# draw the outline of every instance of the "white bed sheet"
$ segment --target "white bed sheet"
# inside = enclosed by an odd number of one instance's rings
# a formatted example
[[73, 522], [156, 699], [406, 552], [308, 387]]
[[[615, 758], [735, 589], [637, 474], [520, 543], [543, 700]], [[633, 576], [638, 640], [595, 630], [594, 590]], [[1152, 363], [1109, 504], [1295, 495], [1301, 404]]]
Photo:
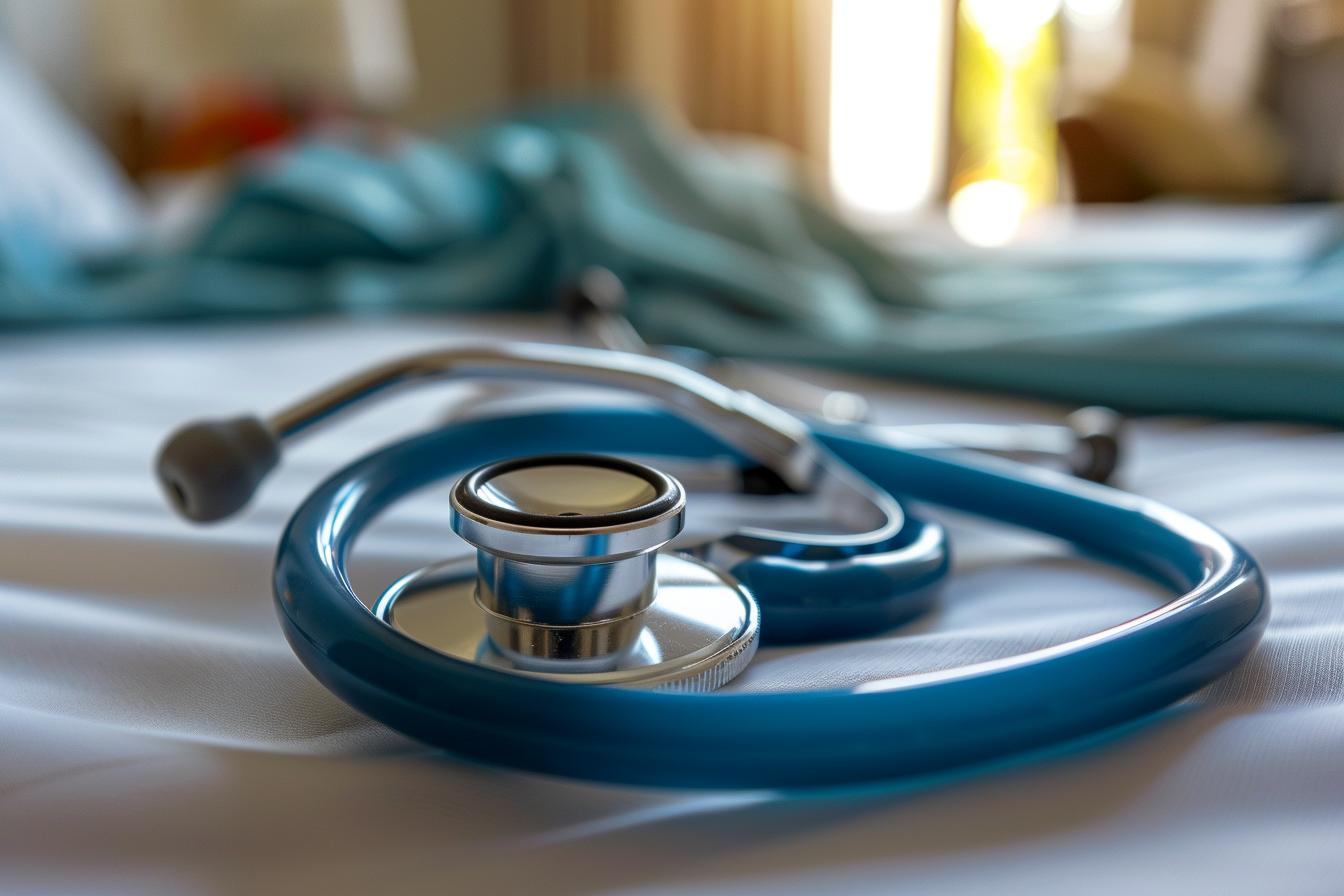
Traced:
[[[355, 453], [434, 419], [444, 395], [408, 397], [298, 447], [242, 519], [193, 529], [163, 508], [148, 469], [162, 435], [185, 418], [271, 408], [356, 366], [414, 348], [485, 335], [550, 336], [533, 321], [479, 319], [193, 327], [3, 337], [0, 349], [0, 891], [20, 893], [510, 893], [599, 894], [986, 893], [1341, 893], [1344, 879], [1344, 434], [1308, 427], [1160, 420], [1138, 421], [1122, 479], [1129, 488], [1205, 518], [1248, 546], [1268, 571], [1275, 610], [1263, 644], [1241, 668], [1184, 703], [1138, 725], [1053, 756], [938, 781], [809, 795], [655, 790], [590, 784], [466, 763], [426, 748], [352, 712], [309, 677], [283, 641], [273, 616], [268, 579], [274, 543], [288, 512], [315, 481]], [[803, 651], [764, 651], [737, 688], [811, 687], [1010, 654], [1096, 630], [1152, 606], [1160, 596], [1146, 583], [1071, 556], [1057, 544], [951, 518], [958, 565], [940, 610], [889, 638]], [[1060, 410], [1046, 405], [817, 373], [814, 378], [865, 390], [888, 422], [1052, 420]], [[441, 501], [429, 497], [383, 523], [360, 549], [358, 585], [366, 590], [433, 557], [456, 552]]]

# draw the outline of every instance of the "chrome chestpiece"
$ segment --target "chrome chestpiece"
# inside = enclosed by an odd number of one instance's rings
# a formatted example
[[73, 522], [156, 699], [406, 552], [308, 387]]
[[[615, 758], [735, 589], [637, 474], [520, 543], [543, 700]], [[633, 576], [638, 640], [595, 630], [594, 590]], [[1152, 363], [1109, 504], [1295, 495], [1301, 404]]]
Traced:
[[443, 652], [524, 674], [693, 692], [712, 689], [731, 679], [750, 661], [758, 643], [759, 615], [754, 600], [730, 577], [699, 561], [657, 552], [682, 531], [686, 496], [677, 480], [649, 467], [620, 458], [598, 455], [550, 455], [501, 461], [480, 467], [460, 479], [451, 492], [452, 529], [478, 551], [475, 563], [448, 563], [422, 570], [393, 585], [377, 604], [376, 614], [409, 635]]

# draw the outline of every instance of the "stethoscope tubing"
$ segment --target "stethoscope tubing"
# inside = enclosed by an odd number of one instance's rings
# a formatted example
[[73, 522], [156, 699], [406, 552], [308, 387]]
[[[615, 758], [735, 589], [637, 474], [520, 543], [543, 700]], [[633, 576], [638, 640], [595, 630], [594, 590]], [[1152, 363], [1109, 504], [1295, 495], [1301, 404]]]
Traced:
[[698, 428], [660, 410], [604, 408], [531, 414], [459, 423], [396, 443], [345, 468], [316, 489], [295, 513], [280, 542], [273, 584], [282, 627], [299, 657], [322, 683], [358, 709], [404, 733], [474, 759], [533, 771], [631, 784], [706, 787], [810, 787], [915, 777], [1057, 743], [1134, 719], [1178, 700], [1227, 671], [1253, 648], [1268, 620], [1269, 606], [1261, 572], [1251, 556], [1216, 530], [1184, 514], [1138, 496], [1005, 462], [904, 449], [884, 443], [881, 434], [858, 426], [817, 430], [818, 440], [863, 475], [893, 493], [982, 515], [1070, 540], [1087, 551], [1156, 579], [1182, 593], [1163, 607], [1093, 635], [1019, 656], [837, 689], [778, 693], [675, 694], [560, 683], [516, 675], [442, 655], [379, 621], [355, 595], [345, 574], [345, 558], [360, 531], [395, 500], [447, 476], [500, 457], [559, 451], [708, 456], [734, 453]]

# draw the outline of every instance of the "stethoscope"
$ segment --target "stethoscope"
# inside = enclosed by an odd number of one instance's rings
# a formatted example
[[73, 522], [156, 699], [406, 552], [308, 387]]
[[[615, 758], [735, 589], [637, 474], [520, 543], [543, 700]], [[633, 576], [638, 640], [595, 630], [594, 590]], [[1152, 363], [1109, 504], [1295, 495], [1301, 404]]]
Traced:
[[[270, 417], [196, 423], [174, 433], [159, 456], [158, 474], [175, 508], [193, 520], [221, 519], [242, 508], [288, 444], [338, 415], [400, 388], [458, 378], [595, 385], [644, 397], [640, 402], [595, 402], [479, 413], [385, 447], [337, 472], [303, 501], [280, 538], [273, 590], [283, 630], [300, 659], [321, 682], [355, 708], [413, 737], [489, 763], [612, 782], [703, 787], [796, 787], [912, 777], [1040, 748], [1104, 729], [1166, 706], [1225, 673], [1255, 646], [1268, 619], [1268, 601], [1259, 567], [1245, 551], [1208, 525], [1151, 500], [1056, 473], [962, 452], [865, 424], [797, 415], [669, 359], [643, 353], [528, 343], [504, 343], [418, 354], [359, 374]], [[746, 668], [760, 643], [820, 641], [877, 634], [929, 608], [948, 570], [948, 545], [941, 526], [906, 515], [893, 493], [1065, 538], [1083, 551], [1156, 579], [1178, 595], [1157, 609], [1098, 633], [1013, 657], [837, 689], [775, 693], [712, 693]], [[394, 583], [369, 607], [356, 596], [345, 571], [351, 547], [371, 520], [414, 491], [455, 480], [444, 511], [476, 557], [429, 566]], [[720, 485], [764, 506], [762, 517], [684, 542], [688, 492], [679, 478], [637, 458], [716, 469]]]

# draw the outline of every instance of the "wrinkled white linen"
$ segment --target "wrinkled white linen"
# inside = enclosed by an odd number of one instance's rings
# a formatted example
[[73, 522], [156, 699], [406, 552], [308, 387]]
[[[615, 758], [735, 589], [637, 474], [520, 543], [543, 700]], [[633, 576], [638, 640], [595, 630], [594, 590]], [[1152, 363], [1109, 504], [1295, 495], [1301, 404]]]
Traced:
[[[1275, 603], [1271, 625], [1259, 650], [1230, 676], [1154, 718], [1049, 757], [921, 784], [806, 795], [666, 791], [587, 784], [462, 762], [406, 739], [348, 709], [307, 675], [278, 632], [269, 595], [269, 567], [279, 528], [302, 495], [337, 464], [441, 414], [445, 394], [408, 396], [298, 447], [241, 520], [194, 529], [166, 511], [148, 472], [162, 435], [187, 418], [273, 408], [351, 368], [410, 349], [483, 334], [547, 336], [525, 321], [456, 320], [178, 328], [4, 336], [0, 348], [0, 891], [23, 893], [602, 893], [606, 894], [815, 893], [1335, 893], [1344, 882], [1344, 435], [1307, 427], [1158, 420], [1138, 422], [1123, 479], [1129, 488], [1205, 518], [1248, 546], [1266, 567]], [[939, 610], [885, 639], [762, 653], [735, 688], [816, 687], [1012, 654], [1091, 632], [1149, 608], [1161, 595], [1147, 583], [1072, 556], [1055, 543], [951, 517], [957, 570]], [[394, 514], [362, 543], [354, 572], [362, 595], [423, 562], [462, 550], [448, 532], [442, 498], [430, 494]], [[885, 422], [1053, 420], [1057, 407], [817, 373], [813, 377], [868, 392]]]

